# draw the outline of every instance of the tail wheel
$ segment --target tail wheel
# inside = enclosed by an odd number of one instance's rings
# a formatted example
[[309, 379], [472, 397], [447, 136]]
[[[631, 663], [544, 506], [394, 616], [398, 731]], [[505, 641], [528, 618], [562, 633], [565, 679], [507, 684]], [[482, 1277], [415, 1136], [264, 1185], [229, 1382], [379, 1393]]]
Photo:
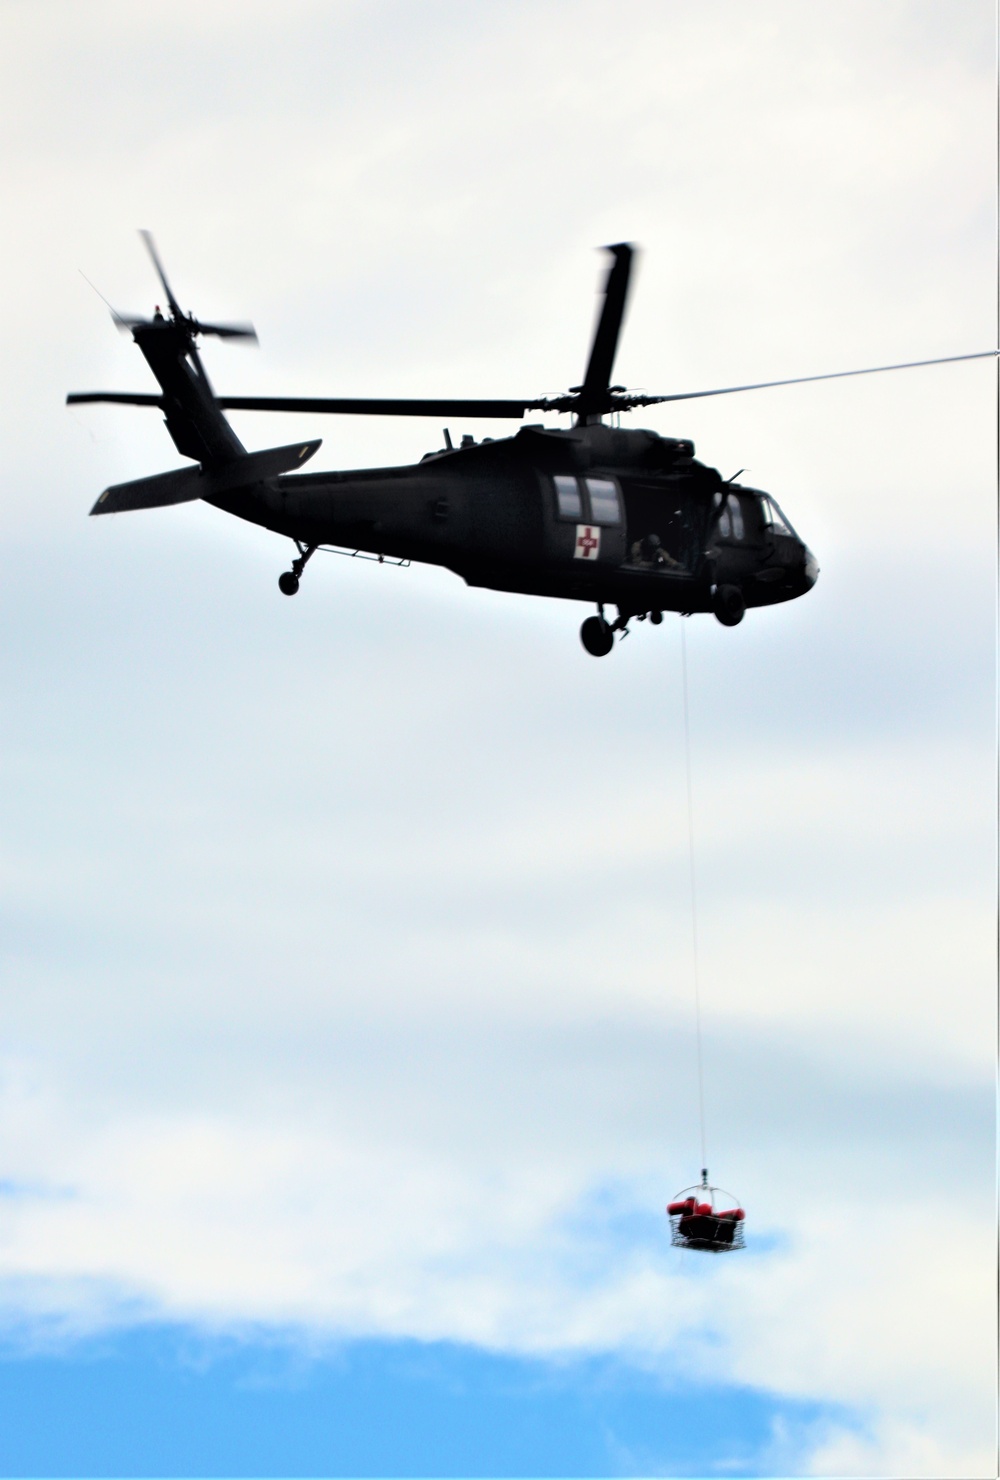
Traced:
[[588, 653], [596, 657], [604, 656], [611, 652], [614, 642], [614, 634], [610, 625], [602, 616], [590, 616], [583, 622], [580, 631], [581, 642]]
[[293, 596], [299, 591], [299, 577], [292, 571], [286, 571], [279, 576], [278, 583], [280, 591], [287, 596]]

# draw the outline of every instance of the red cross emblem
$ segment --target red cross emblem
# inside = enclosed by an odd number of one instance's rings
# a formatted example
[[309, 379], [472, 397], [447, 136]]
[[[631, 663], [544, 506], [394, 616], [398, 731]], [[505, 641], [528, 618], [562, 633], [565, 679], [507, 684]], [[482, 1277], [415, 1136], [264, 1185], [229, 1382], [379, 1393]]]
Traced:
[[582, 559], [597, 560], [600, 546], [600, 529], [589, 526], [577, 526], [577, 531], [574, 557]]

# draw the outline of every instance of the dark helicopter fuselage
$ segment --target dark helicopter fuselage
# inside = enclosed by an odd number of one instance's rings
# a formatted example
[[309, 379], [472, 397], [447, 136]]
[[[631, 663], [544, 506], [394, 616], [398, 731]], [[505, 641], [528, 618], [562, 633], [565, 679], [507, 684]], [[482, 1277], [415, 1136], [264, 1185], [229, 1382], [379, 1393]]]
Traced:
[[710, 612], [717, 587], [738, 587], [748, 607], [787, 601], [808, 591], [817, 576], [813, 557], [767, 495], [721, 480], [717, 471], [695, 460], [692, 445], [642, 430], [622, 430], [595, 423], [564, 430], [528, 425], [512, 436], [429, 453], [417, 465], [287, 476], [206, 499], [218, 507], [291, 538], [306, 548], [328, 546], [444, 566], [473, 586], [614, 605], [627, 617], [655, 611]]
[[[783, 603], [809, 591], [819, 573], [815, 560], [769, 495], [722, 480], [716, 470], [695, 460], [693, 443], [606, 423], [627, 410], [678, 398], [627, 393], [610, 382], [634, 252], [627, 243], [615, 246], [583, 384], [560, 396], [531, 401], [330, 399], [215, 396], [196, 350], [196, 336], [254, 337], [251, 326], [202, 324], [179, 309], [149, 235], [144, 237], [168, 300], [169, 316], [117, 321], [129, 330], [159, 385], [159, 393], [91, 392], [69, 395], [69, 402], [101, 401], [158, 407], [176, 448], [192, 465], [104, 490], [91, 511], [94, 515], [199, 499], [296, 541], [297, 556], [278, 582], [285, 595], [296, 594], [306, 562], [319, 547], [445, 567], [473, 586], [596, 604], [600, 615], [584, 621], [580, 638], [595, 657], [607, 652], [632, 618], [660, 619], [663, 611], [712, 612], [726, 625], [737, 625], [747, 608]], [[411, 465], [326, 473], [301, 472], [320, 444], [318, 440], [247, 453], [224, 413], [233, 410], [517, 419], [530, 409], [575, 415], [571, 429], [525, 424], [514, 436], [451, 444]], [[606, 604], [619, 609], [613, 623], [603, 615]]]
[[[295, 595], [307, 560], [322, 546], [394, 560], [434, 564], [451, 570], [472, 586], [595, 603], [600, 613], [583, 621], [580, 639], [593, 656], [606, 654], [634, 616], [660, 622], [663, 611], [713, 612], [724, 625], [736, 626], [747, 608], [787, 602], [807, 592], [817, 581], [818, 565], [770, 495], [721, 479], [717, 471], [695, 460], [692, 443], [615, 425], [623, 413], [651, 405], [998, 355], [999, 350], [663, 395], [632, 392], [610, 382], [628, 295], [634, 247], [614, 244], [583, 381], [564, 394], [514, 400], [215, 396], [194, 344], [198, 335], [256, 339], [252, 325], [201, 323], [179, 309], [149, 232], [143, 238], [170, 307], [149, 320], [114, 318], [131, 333], [160, 387], [159, 393], [74, 392], [68, 403], [101, 402], [158, 407], [177, 450], [192, 462], [189, 466], [105, 489], [90, 512], [98, 515], [198, 499], [295, 540], [298, 553], [277, 583], [285, 595]], [[451, 444], [410, 466], [302, 474], [320, 440], [247, 453], [225, 415], [226, 410], [300, 413], [522, 420], [527, 410], [575, 416], [570, 430], [527, 424], [511, 437]], [[619, 608], [613, 623], [603, 613], [608, 603]]]

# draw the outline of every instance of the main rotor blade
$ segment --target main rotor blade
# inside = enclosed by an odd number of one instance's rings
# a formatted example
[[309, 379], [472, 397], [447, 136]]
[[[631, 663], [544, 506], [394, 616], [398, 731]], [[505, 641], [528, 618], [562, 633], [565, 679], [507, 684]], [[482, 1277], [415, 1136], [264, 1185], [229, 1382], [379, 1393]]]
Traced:
[[[215, 400], [220, 409], [229, 410], [330, 414], [487, 418], [492, 419], [519, 419], [530, 409], [553, 411], [575, 409], [577, 397], [571, 396], [532, 401], [481, 400], [343, 399], [296, 397], [217, 396]], [[163, 395], [144, 393], [98, 391], [68, 394], [66, 404], [104, 403], [156, 407], [164, 406]]]
[[66, 398], [66, 405], [93, 403], [109, 403], [163, 408], [164, 400], [162, 395], [139, 393], [94, 392], [69, 393]]
[[625, 311], [634, 249], [630, 244], [621, 243], [607, 248], [614, 256], [614, 261], [608, 272], [604, 290], [605, 298], [594, 337], [583, 384], [579, 389], [581, 415], [598, 409], [607, 398], [617, 346]]
[[730, 394], [750, 390], [821, 381], [941, 364], [1000, 356], [1000, 348], [987, 351], [836, 372], [690, 392], [656, 396], [632, 395], [620, 398], [635, 406], [641, 406]]
[[161, 282], [170, 308], [175, 318], [183, 317], [181, 310], [175, 298], [171, 289], [157, 251], [152, 235], [148, 230], [140, 229], [139, 233], [145, 244]]
[[[581, 395], [572, 393], [564, 396], [517, 400], [402, 399], [222, 396], [214, 398], [222, 410], [271, 411], [297, 413], [433, 417], [449, 416], [490, 419], [521, 419], [528, 410], [563, 412], [580, 410]], [[686, 400], [799, 384], [1000, 356], [998, 348], [985, 351], [895, 364], [698, 391], [660, 395], [609, 393], [604, 398], [605, 409], [616, 411]], [[163, 397], [155, 394], [124, 392], [69, 393], [66, 404], [109, 403], [162, 408]]]
[[[448, 416], [475, 418], [520, 419], [528, 409], [558, 409], [557, 398], [548, 401], [508, 400], [403, 399], [217, 396], [217, 404], [225, 410], [269, 411], [329, 414], [407, 416], [435, 417]], [[562, 398], [575, 403], [576, 397]]]

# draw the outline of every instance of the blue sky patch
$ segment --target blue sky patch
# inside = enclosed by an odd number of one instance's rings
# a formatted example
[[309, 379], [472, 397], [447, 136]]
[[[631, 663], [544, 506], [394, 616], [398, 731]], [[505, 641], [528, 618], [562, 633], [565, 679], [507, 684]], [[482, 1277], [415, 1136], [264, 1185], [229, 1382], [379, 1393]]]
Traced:
[[521, 1476], [676, 1475], [753, 1475], [773, 1473], [776, 1443], [787, 1458], [809, 1446], [810, 1436], [846, 1416], [831, 1406], [783, 1400], [740, 1387], [665, 1386], [654, 1377], [610, 1357], [554, 1362], [500, 1356], [456, 1344], [379, 1341], [354, 1342], [317, 1358], [292, 1345], [258, 1340], [208, 1339], [183, 1328], [159, 1327], [89, 1340], [62, 1353], [25, 1356], [8, 1352], [0, 1362], [0, 1407], [5, 1415], [0, 1470], [4, 1475], [92, 1476], [485, 1475]]

